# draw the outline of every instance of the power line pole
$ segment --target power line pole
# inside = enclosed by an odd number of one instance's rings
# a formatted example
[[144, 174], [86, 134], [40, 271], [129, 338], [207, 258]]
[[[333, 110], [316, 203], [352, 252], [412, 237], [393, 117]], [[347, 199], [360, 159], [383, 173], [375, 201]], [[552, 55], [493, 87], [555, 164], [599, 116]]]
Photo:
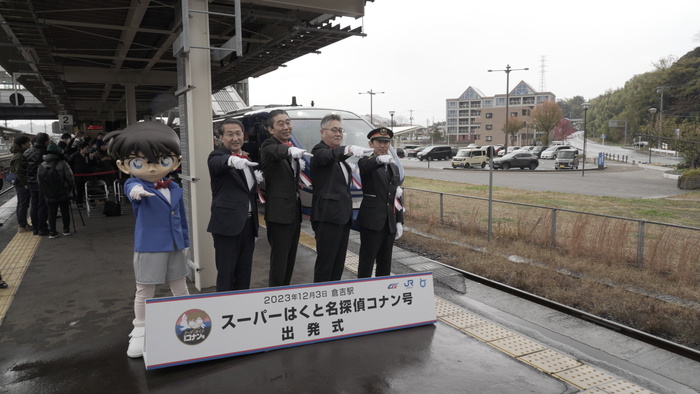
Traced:
[[386, 92], [374, 92], [371, 88], [369, 91], [365, 92], [360, 92], [357, 94], [369, 94], [370, 96], [370, 122], [374, 127], [373, 116], [373, 96], [377, 94], [383, 94]]

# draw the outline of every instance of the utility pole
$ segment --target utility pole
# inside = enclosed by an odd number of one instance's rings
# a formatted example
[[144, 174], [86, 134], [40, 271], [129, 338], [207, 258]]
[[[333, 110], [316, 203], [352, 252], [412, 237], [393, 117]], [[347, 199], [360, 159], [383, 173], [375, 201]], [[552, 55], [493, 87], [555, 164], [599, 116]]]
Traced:
[[357, 94], [369, 94], [370, 96], [370, 122], [372, 126], [374, 126], [373, 117], [373, 96], [377, 94], [383, 94], [386, 92], [374, 92], [371, 88], [369, 91], [365, 92], [360, 92]]
[[409, 117], [410, 122], [410, 126], [412, 126], [413, 118], [413, 110], [409, 110], [410, 112], [410, 119]]

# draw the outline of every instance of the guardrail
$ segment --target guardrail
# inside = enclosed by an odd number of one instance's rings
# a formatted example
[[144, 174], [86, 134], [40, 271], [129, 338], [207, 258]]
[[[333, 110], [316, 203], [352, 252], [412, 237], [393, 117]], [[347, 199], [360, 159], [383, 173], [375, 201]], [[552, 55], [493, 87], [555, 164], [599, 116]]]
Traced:
[[[700, 253], [700, 228], [608, 215], [508, 201], [492, 200], [492, 234], [488, 234], [487, 217], [488, 198], [469, 196], [405, 187], [404, 204], [407, 210], [407, 217], [417, 220], [450, 225], [459, 231], [472, 234], [482, 234], [489, 239], [518, 239], [565, 249], [569, 254], [597, 257], [607, 261], [632, 263], [641, 268], [652, 268], [663, 273], [671, 272], [683, 276], [700, 277], [697, 258]], [[464, 204], [465, 200], [475, 204]]]

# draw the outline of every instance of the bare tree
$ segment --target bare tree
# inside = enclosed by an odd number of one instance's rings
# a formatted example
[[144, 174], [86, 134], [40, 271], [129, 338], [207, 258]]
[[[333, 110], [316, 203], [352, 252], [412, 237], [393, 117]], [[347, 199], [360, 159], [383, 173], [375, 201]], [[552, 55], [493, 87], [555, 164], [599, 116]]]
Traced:
[[544, 132], [541, 142], [546, 146], [550, 144], [550, 133], [559, 123], [563, 117], [562, 110], [556, 102], [552, 101], [546, 101], [535, 106], [531, 113], [531, 117], [536, 128], [536, 130]]

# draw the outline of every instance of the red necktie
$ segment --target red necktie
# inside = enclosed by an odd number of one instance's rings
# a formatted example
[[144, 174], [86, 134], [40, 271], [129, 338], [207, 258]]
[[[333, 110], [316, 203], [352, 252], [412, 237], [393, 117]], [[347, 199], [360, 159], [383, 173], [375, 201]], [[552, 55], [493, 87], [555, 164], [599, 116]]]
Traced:
[[168, 188], [168, 185], [171, 181], [171, 179], [168, 179], [164, 181], [158, 181], [155, 186], [155, 189], [166, 188]]
[[248, 160], [249, 159], [248, 155], [247, 155], [244, 153], [240, 154], [232, 153], [232, 157], [233, 156], [241, 158]]
[[288, 141], [286, 142], [282, 142], [280, 143], [291, 147], [292, 146], [294, 145], [290, 142], [292, 141]]

